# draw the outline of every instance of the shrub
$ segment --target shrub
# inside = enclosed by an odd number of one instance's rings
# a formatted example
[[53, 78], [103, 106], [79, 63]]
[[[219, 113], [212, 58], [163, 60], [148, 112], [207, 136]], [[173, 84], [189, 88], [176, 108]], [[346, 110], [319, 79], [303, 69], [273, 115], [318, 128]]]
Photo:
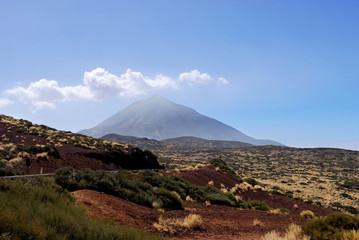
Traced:
[[312, 211], [308, 210], [304, 210], [300, 213], [300, 217], [301, 216], [308, 219], [313, 219], [314, 217], [314, 213]]
[[164, 188], [158, 188], [153, 190], [156, 195], [161, 199], [163, 208], [172, 209], [182, 209], [182, 201], [175, 193], [168, 190]]
[[242, 180], [241, 179], [238, 175], [237, 176], [233, 169], [228, 166], [226, 162], [221, 159], [213, 159], [209, 161], [209, 163], [218, 168], [223, 172], [232, 177], [238, 180]]
[[351, 199], [352, 200], [353, 199], [352, 196], [346, 193], [341, 193], [340, 195], [345, 198]]
[[341, 210], [343, 210], [353, 214], [358, 214], [359, 212], [359, 210], [356, 208], [352, 206], [342, 205], [342, 204], [338, 202], [335, 202], [331, 204], [333, 207], [340, 211]]
[[200, 202], [210, 201], [211, 203], [232, 206], [236, 205], [234, 196], [230, 193], [223, 193], [218, 189], [212, 186], [208, 185], [203, 187], [197, 186], [175, 176], [160, 176], [153, 172], [143, 172], [141, 175], [141, 180], [146, 182], [150, 184], [155, 187], [168, 189], [168, 190], [177, 192], [181, 197], [184, 201], [188, 195], [193, 199]]
[[339, 239], [343, 237], [344, 233], [353, 229], [359, 229], [359, 217], [343, 213], [334, 213], [326, 217], [322, 217], [318, 219], [315, 219], [307, 223], [303, 227], [303, 231], [313, 239], [315, 240], [334, 239]]
[[248, 183], [254, 187], [256, 185], [258, 185], [264, 187], [265, 185], [252, 178], [247, 178], [243, 180]]
[[248, 207], [253, 209], [267, 211], [271, 210], [271, 206], [270, 208], [266, 203], [257, 200], [247, 201]]
[[89, 169], [85, 169], [77, 171], [72, 168], [62, 168], [55, 172], [55, 180], [57, 184], [71, 191], [82, 189], [90, 189], [103, 192], [143, 205], [151, 207], [153, 202], [157, 200], [158, 202], [163, 203], [152, 190], [152, 186], [137, 179], [136, 176], [126, 171], [120, 171], [115, 175], [109, 172], [101, 171], [94, 171]]
[[354, 179], [352, 180], [345, 180], [343, 184], [340, 185], [343, 187], [349, 189], [359, 189], [359, 181]]

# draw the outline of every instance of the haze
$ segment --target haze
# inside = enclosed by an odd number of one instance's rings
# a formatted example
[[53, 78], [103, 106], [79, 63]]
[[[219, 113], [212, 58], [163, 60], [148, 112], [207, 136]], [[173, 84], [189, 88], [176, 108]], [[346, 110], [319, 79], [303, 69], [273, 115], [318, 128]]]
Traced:
[[134, 102], [158, 94], [172, 101], [192, 108], [202, 114], [218, 120], [233, 127], [250, 136], [261, 139], [272, 139], [289, 146], [300, 147], [334, 147], [359, 150], [359, 34], [357, 30], [359, 6], [359, 1], [148, 1], [0, 1], [1, 54], [0, 59], [0, 113], [61, 129], [75, 132], [92, 127]]

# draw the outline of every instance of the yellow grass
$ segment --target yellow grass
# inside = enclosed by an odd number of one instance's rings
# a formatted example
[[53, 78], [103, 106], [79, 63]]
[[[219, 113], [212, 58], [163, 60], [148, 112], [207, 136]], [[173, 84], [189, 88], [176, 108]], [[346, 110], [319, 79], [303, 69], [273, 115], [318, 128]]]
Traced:
[[163, 216], [159, 216], [159, 221], [153, 224], [154, 227], [159, 231], [164, 232], [168, 232], [173, 233], [177, 231], [180, 231], [184, 229], [199, 229], [202, 225], [203, 222], [201, 216], [196, 214], [190, 214], [183, 218], [163, 218]]
[[256, 219], [254, 219], [253, 222], [253, 226], [264, 226], [264, 225], [260, 220]]
[[186, 196], [186, 201], [190, 201], [193, 202], [194, 201], [190, 196]]
[[43, 158], [48, 159], [48, 153], [47, 152], [43, 152], [41, 153], [37, 153], [35, 157], [37, 159]]
[[314, 217], [314, 213], [312, 211], [308, 210], [305, 210], [301, 212], [300, 215], [301, 216], [308, 219], [313, 219]]
[[346, 232], [345, 232], [343, 237], [342, 240], [359, 240], [359, 230], [354, 230], [353, 228], [353, 230]]
[[272, 231], [268, 233], [267, 233], [260, 239], [263, 240], [310, 240], [310, 238], [303, 233], [301, 227], [297, 226], [299, 225], [291, 224], [288, 228], [285, 234], [282, 236], [276, 231]]

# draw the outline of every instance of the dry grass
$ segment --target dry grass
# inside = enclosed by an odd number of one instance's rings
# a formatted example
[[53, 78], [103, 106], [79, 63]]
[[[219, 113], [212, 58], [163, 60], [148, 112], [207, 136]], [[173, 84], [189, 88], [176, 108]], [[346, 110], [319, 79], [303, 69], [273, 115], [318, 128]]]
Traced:
[[237, 191], [240, 187], [240, 185], [239, 184], [235, 184], [235, 186], [230, 189], [230, 192], [234, 194], [236, 191], [237, 193]]
[[35, 158], [38, 159], [48, 159], [48, 153], [47, 152], [44, 152], [36, 154]]
[[194, 201], [190, 196], [186, 196], [186, 201], [190, 201], [193, 202]]
[[277, 215], [278, 214], [289, 215], [289, 213], [278, 208], [277, 209], [273, 209], [269, 211], [269, 213]]
[[201, 216], [196, 214], [190, 214], [183, 218], [164, 218], [161, 215], [158, 222], [153, 224], [156, 229], [161, 232], [167, 232], [172, 233], [185, 230], [185, 229], [189, 229], [193, 230], [202, 228], [201, 227], [203, 222]]
[[161, 204], [159, 204], [159, 203], [155, 201], [155, 202], [152, 203], [152, 207], [158, 211], [159, 212], [163, 213], [165, 211], [163, 210], [165, 209], [161, 208]]
[[282, 236], [276, 231], [272, 231], [264, 235], [261, 239], [262, 240], [310, 240], [310, 238], [303, 233], [301, 227], [297, 225], [293, 224], [291, 224], [288, 228], [285, 234]]
[[342, 240], [359, 240], [359, 230], [354, 230], [354, 229], [350, 231], [344, 233]]
[[258, 226], [263, 227], [264, 225], [260, 220], [256, 219], [254, 219], [253, 222], [253, 226]]
[[312, 211], [308, 210], [305, 210], [301, 212], [300, 215], [301, 216], [308, 219], [313, 219], [314, 217], [314, 213]]
[[189, 229], [199, 229], [202, 225], [203, 222], [201, 216], [197, 214], [189, 214], [189, 215], [185, 217], [182, 223], [182, 226], [185, 227]]
[[242, 199], [240, 196], [236, 195], [234, 196], [237, 202], [241, 201]]

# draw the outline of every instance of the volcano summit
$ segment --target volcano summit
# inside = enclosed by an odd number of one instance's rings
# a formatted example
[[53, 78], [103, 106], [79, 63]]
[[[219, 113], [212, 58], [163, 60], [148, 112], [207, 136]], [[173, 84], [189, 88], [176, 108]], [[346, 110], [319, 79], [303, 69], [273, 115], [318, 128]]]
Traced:
[[266, 140], [256, 139], [246, 135], [238, 130], [212, 118], [205, 116], [190, 108], [172, 102], [158, 95], [155, 95], [151, 97], [132, 104], [117, 113], [91, 129], [84, 129], [78, 133], [95, 137], [101, 137], [107, 134], [113, 133], [123, 135], [139, 137], [144, 137], [159, 140], [187, 136], [196, 137], [211, 140], [239, 141], [256, 145], [283, 145], [279, 143], [271, 140]]

